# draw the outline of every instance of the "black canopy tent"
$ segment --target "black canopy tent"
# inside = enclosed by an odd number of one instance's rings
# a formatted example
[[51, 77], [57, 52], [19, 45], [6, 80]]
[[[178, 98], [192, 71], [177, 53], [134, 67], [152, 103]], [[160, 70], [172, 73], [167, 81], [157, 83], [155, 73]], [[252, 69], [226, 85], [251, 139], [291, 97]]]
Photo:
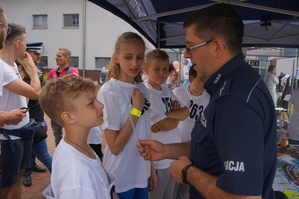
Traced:
[[196, 10], [206, 7], [215, 3], [226, 2], [233, 5], [238, 10], [245, 25], [245, 34], [243, 40], [243, 47], [274, 47], [299, 48], [299, 0], [88, 0], [94, 3], [118, 16], [130, 24], [150, 41], [155, 47], [164, 48], [181, 48], [185, 46], [185, 31], [182, 26], [184, 20]]

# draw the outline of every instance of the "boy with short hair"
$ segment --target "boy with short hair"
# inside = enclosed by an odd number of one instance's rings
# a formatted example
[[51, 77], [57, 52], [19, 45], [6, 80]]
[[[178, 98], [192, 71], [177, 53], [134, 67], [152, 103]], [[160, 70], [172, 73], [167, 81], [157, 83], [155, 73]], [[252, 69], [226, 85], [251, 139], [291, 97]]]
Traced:
[[66, 76], [48, 81], [41, 92], [39, 100], [41, 106], [46, 114], [53, 120], [64, 127], [65, 131], [65, 136], [56, 148], [53, 158], [51, 180], [51, 185], [42, 193], [48, 198], [71, 198], [108, 199], [113, 198], [113, 192], [114, 176], [106, 172], [103, 167], [99, 158], [96, 154], [89, 146], [87, 142], [87, 138], [91, 127], [97, 126], [103, 124], [103, 105], [96, 99], [96, 89], [93, 81], [89, 79], [76, 78], [68, 75]]
[[[148, 76], [148, 82], [145, 84], [150, 93], [150, 101], [151, 105], [150, 109], [151, 129], [151, 139], [159, 141], [165, 144], [174, 143], [180, 143], [181, 141], [180, 133], [178, 127], [179, 121], [184, 120], [188, 117], [189, 111], [187, 107], [182, 104], [169, 88], [164, 84], [169, 74], [169, 57], [166, 52], [158, 49], [156, 49], [149, 52], [146, 56], [144, 64], [144, 71]], [[176, 186], [175, 181], [171, 174], [170, 167], [170, 163], [173, 159], [166, 159], [164, 160], [156, 161], [154, 162], [157, 174], [158, 182], [156, 189], [150, 193], [150, 199], [171, 199], [176, 198]]]

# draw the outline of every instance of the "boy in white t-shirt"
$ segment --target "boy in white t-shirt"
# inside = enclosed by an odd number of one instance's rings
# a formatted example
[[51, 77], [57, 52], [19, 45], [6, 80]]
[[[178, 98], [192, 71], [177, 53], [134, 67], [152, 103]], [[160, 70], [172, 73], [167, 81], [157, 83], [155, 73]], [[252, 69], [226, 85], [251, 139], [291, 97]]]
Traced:
[[90, 129], [103, 123], [103, 105], [96, 99], [96, 90], [93, 80], [77, 78], [68, 75], [57, 79], [49, 80], [42, 90], [39, 100], [41, 106], [47, 115], [53, 120], [65, 128], [65, 138], [60, 142], [55, 151], [53, 158], [51, 178], [51, 185], [42, 193], [48, 198], [59, 198], [63, 199], [67, 198], [76, 199], [82, 198], [95, 199], [108, 199], [113, 198], [113, 192], [114, 176], [105, 171], [99, 158], [87, 143], [87, 139]]
[[[156, 49], [149, 52], [146, 56], [144, 64], [144, 71], [148, 76], [148, 83], [145, 84], [150, 93], [150, 101], [151, 105], [150, 109], [151, 125], [151, 138], [165, 144], [174, 143], [180, 143], [181, 139], [179, 130], [177, 127], [180, 121], [186, 119], [189, 114], [188, 108], [182, 105], [170, 89], [165, 86], [164, 84], [169, 74], [169, 58], [166, 52]], [[171, 159], [167, 159], [154, 162], [157, 174], [158, 181], [156, 189], [150, 193], [150, 199], [171, 199], [175, 198], [176, 192], [175, 188], [176, 184], [171, 174], [170, 165]]]

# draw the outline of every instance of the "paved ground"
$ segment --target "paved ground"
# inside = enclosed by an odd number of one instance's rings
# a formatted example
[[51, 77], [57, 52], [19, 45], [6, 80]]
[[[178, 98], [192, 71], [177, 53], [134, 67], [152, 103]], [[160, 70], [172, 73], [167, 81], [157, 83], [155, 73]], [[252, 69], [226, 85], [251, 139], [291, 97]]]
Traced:
[[[42, 173], [32, 172], [32, 185], [29, 187], [23, 186], [22, 189], [22, 199], [42, 199], [46, 198], [42, 195], [42, 191], [50, 184], [50, 173], [47, 169], [47, 171]], [[55, 149], [55, 145], [53, 133], [51, 127], [49, 118], [46, 116], [45, 118], [49, 128], [47, 133], [48, 133], [47, 143], [48, 147], [49, 153], [52, 157]], [[37, 159], [36, 163], [40, 166], [44, 168], [46, 167], [41, 163]]]

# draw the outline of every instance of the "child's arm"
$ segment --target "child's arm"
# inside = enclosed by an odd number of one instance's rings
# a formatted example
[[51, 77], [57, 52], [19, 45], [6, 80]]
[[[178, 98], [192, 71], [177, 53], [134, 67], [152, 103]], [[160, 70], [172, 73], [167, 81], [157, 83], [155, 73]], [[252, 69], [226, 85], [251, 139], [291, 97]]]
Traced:
[[186, 106], [182, 108], [179, 108], [179, 109], [166, 113], [167, 117], [173, 119], [181, 121], [185, 120], [188, 116], [189, 115], [189, 111], [187, 107]]
[[[164, 119], [160, 121], [153, 125], [151, 129], [153, 133], [154, 132], [158, 132], [160, 130], [165, 131], [171, 130], [177, 127], [179, 123], [180, 120], [183, 120], [187, 118], [189, 114], [189, 110], [186, 107], [181, 108], [181, 106], [178, 101], [174, 100], [173, 102], [172, 100], [172, 107], [173, 111], [166, 113], [167, 118]], [[187, 115], [186, 117], [186, 112], [185, 108], [187, 109]], [[183, 115], [178, 115], [181, 114]], [[153, 130], [155, 129], [156, 131]], [[156, 130], [157, 128], [158, 130]], [[177, 117], [178, 116], [180, 117]]]
[[[179, 123], [178, 120], [170, 118], [166, 118], [160, 121], [155, 124], [154, 125], [160, 130], [164, 131], [168, 131], [173, 129], [177, 127]], [[158, 132], [157, 130], [156, 132]]]
[[182, 109], [181, 106], [181, 105], [177, 100], [173, 100], [172, 103], [172, 109], [173, 111], [166, 113], [166, 114], [168, 118], [177, 119], [177, 120], [181, 121], [185, 120], [188, 116], [189, 114], [189, 110], [185, 105]]
[[[118, 155], [123, 149], [127, 143], [131, 136], [133, 132], [133, 128], [129, 117], [121, 130], [120, 131], [116, 131], [108, 129], [105, 129], [104, 132], [107, 144], [108, 144], [109, 148], [114, 155]], [[132, 101], [133, 107], [141, 111], [143, 109], [144, 103], [145, 102], [144, 95], [136, 88], [134, 88], [134, 90], [132, 94]], [[139, 117], [129, 114], [132, 119], [134, 126], [135, 126], [137, 122]]]
[[152, 191], [156, 189], [157, 183], [158, 182], [156, 172], [155, 166], [153, 162], [151, 162], [151, 171], [150, 180], [149, 187], [149, 191]]

